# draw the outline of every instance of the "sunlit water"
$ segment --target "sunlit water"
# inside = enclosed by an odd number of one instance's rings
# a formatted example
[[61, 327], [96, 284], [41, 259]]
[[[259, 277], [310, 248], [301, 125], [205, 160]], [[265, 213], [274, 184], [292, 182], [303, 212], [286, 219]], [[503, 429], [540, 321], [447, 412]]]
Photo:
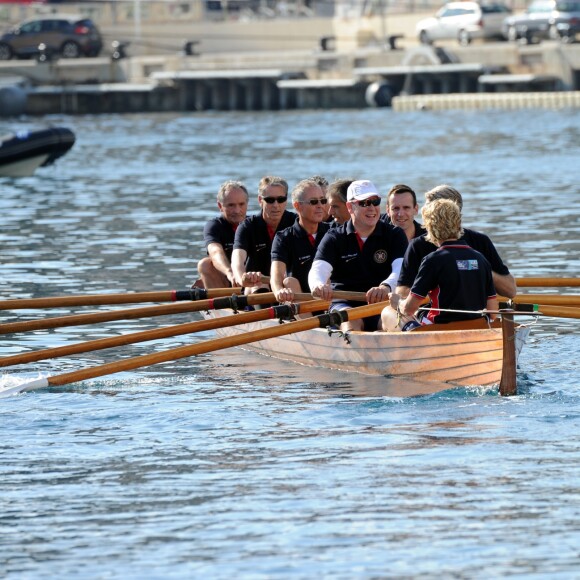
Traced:
[[[536, 324], [520, 360], [520, 396], [503, 400], [493, 388], [452, 389], [435, 395], [407, 398], [391, 396], [402, 386], [393, 381], [301, 367], [237, 351], [223, 352], [0, 400], [0, 575], [15, 578], [161, 578], [184, 577], [235, 578], [523, 577], [574, 578], [580, 574], [580, 412], [578, 321], [545, 319]], [[59, 163], [23, 180], [0, 179], [0, 294], [3, 298], [184, 288], [196, 277], [195, 264], [202, 254], [201, 229], [215, 211], [215, 193], [222, 180], [240, 178], [254, 191], [262, 174], [281, 174], [292, 184], [306, 176], [371, 178], [383, 191], [396, 182], [407, 182], [420, 192], [446, 181], [463, 192], [465, 223], [490, 234], [515, 276], [579, 276], [580, 220], [577, 168], [580, 151], [580, 117], [576, 111], [463, 112], [398, 114], [385, 110], [364, 111], [78, 117], [50, 117], [49, 122], [73, 128], [79, 141]], [[0, 356], [61, 345], [195, 319], [184, 315], [0, 336]], [[56, 374], [211, 337], [206, 333], [3, 369], [2, 386], [41, 375]], [[47, 311], [2, 312], [2, 322], [44, 317]], [[3, 127], [7, 129], [39, 126], [28, 118]], [[59, 307], [56, 316], [73, 312]]]

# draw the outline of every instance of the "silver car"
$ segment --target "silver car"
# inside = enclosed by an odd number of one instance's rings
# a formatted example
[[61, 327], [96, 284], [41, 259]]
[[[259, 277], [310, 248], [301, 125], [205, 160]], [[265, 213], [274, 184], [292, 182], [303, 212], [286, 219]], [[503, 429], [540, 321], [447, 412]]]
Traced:
[[580, 30], [580, 0], [534, 0], [524, 13], [511, 16], [504, 21], [503, 30], [504, 36], [509, 40], [513, 41], [523, 38], [530, 40], [535, 39], [548, 39], [559, 40], [566, 43], [574, 42], [576, 35]]
[[464, 1], [462, 2], [450, 2], [446, 4], [436, 13], [435, 17], [425, 19], [418, 22], [416, 26], [416, 32], [421, 43], [429, 44], [438, 39], [455, 39], [462, 45], [467, 45], [475, 38], [503, 38], [502, 27], [504, 20], [512, 11], [502, 3], [479, 4], [478, 2]]

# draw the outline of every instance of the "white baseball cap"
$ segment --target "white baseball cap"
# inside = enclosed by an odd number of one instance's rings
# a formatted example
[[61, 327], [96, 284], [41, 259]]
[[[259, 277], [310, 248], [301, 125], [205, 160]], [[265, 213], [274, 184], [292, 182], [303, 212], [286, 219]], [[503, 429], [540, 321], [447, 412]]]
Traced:
[[372, 197], [376, 197], [383, 198], [373, 183], [368, 180], [358, 180], [352, 182], [347, 189], [347, 201], [358, 200], [365, 200]]

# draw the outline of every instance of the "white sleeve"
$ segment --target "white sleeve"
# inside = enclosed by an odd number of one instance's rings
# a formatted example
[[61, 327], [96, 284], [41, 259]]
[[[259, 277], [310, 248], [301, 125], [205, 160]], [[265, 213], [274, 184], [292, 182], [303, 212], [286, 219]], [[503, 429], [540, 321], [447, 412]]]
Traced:
[[398, 280], [401, 267], [403, 262], [403, 258], [396, 258], [392, 263], [391, 268], [392, 266], [392, 273], [380, 284], [388, 284], [392, 292], [394, 292], [397, 285]]
[[333, 269], [331, 264], [323, 260], [315, 260], [309, 272], [308, 279], [309, 286], [311, 290], [319, 285], [323, 285], [327, 283], [329, 279]]

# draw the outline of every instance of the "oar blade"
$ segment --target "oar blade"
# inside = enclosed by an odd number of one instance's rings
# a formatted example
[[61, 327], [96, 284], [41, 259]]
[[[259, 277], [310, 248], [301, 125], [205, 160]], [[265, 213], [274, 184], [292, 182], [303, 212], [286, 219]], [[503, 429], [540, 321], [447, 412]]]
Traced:
[[27, 391], [35, 390], [48, 387], [49, 385], [48, 379], [44, 377], [17, 385], [5, 388], [0, 390], [0, 398], [10, 397]]

